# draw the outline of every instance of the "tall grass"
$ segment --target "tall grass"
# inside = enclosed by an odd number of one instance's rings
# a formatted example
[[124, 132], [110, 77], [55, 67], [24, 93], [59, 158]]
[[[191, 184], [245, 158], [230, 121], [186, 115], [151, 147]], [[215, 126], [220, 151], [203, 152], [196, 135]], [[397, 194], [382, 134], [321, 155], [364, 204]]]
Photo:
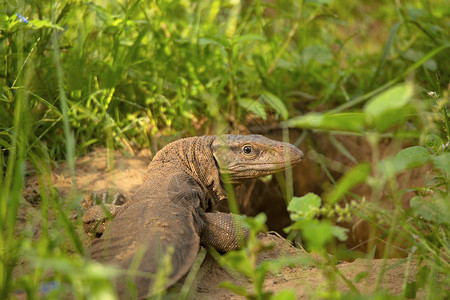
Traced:
[[[42, 282], [55, 281], [59, 287], [53, 297], [70, 294], [77, 298], [113, 296], [106, 269], [83, 259], [83, 241], [69, 216], [70, 210], [79, 209], [80, 196], [76, 191], [76, 181], [71, 199], [61, 199], [51, 184], [50, 173], [55, 161], [67, 160], [74, 174], [73, 162], [76, 157], [99, 145], [131, 153], [140, 147], [156, 150], [170, 140], [187, 135], [236, 131], [250, 118], [257, 123], [280, 121], [303, 115], [311, 110], [352, 113], [381, 92], [405, 80], [414, 85], [415, 105], [421, 105], [394, 128], [383, 132], [380, 136], [412, 136], [417, 143], [433, 140], [435, 145], [430, 159], [442, 173], [432, 187], [422, 187], [434, 201], [441, 198], [432, 195], [448, 195], [448, 170], [445, 166], [448, 150], [448, 105], [449, 61], [448, 8], [444, 0], [386, 1], [217, 1], [36, 1], [8, 0], [0, 3], [0, 190], [0, 266], [1, 298], [8, 298], [16, 288], [23, 288], [30, 298], [37, 297]], [[424, 257], [431, 262], [431, 274], [449, 270], [437, 253], [442, 249], [448, 254], [448, 223], [439, 221], [433, 213], [423, 220], [412, 219], [410, 212], [398, 211], [400, 219], [389, 219], [391, 227], [403, 227], [417, 238]], [[17, 223], [18, 211], [28, 205], [22, 195], [26, 176], [34, 172], [39, 176], [40, 214], [26, 209], [26, 222]], [[341, 131], [346, 122], [306, 125], [298, 120], [293, 126], [324, 130]], [[377, 131], [363, 125], [357, 134], [367, 134], [376, 152]], [[425, 96], [425, 92], [433, 92], [438, 98], [432, 100]], [[361, 212], [363, 217], [376, 223], [369, 213]], [[435, 295], [430, 282], [429, 296]], [[37, 225], [40, 229], [38, 236], [33, 234]]]

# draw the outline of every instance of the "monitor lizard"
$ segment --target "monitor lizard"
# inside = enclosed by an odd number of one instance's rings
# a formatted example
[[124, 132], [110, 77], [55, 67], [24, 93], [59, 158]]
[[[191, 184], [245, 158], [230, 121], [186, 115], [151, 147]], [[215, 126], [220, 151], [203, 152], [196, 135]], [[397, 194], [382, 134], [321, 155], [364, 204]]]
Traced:
[[[195, 260], [201, 246], [212, 247], [221, 252], [238, 249], [243, 236], [247, 234], [246, 230], [240, 230], [232, 214], [216, 212], [217, 202], [228, 198], [224, 186], [229, 183], [236, 184], [251, 179], [276, 173], [298, 164], [303, 158], [303, 153], [296, 147], [288, 143], [275, 141], [259, 135], [226, 135], [222, 136], [203, 136], [186, 138], [172, 142], [157, 152], [150, 164], [143, 183], [124, 205], [94, 206], [87, 210], [83, 218], [87, 230], [93, 230], [93, 220], [103, 220], [95, 230], [101, 237], [92, 241], [89, 251], [92, 259], [105, 263], [118, 265], [122, 269], [136, 269], [137, 273], [116, 279], [116, 289], [120, 298], [129, 298], [127, 278], [134, 282], [138, 298], [145, 298], [151, 293], [152, 277], [157, 271], [159, 262], [164, 254], [172, 251], [171, 260], [172, 269], [165, 287], [171, 286], [183, 277], [190, 269]], [[115, 217], [107, 223], [104, 218], [110, 214]]]

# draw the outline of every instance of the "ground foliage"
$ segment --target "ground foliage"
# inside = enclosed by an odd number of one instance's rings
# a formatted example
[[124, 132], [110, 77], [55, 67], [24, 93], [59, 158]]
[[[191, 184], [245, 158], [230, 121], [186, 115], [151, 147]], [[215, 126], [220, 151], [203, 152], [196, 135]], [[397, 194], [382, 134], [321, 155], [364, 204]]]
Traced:
[[[449, 67], [449, 9], [444, 0], [387, 1], [317, 0], [291, 1], [74, 1], [39, 1], [5, 0], [0, 5], [0, 206], [1, 298], [7, 298], [15, 288], [22, 287], [32, 298], [37, 295], [42, 282], [56, 280], [61, 288], [53, 293], [72, 293], [76, 298], [111, 297], [111, 287], [107, 279], [115, 273], [84, 259], [82, 242], [67, 212], [79, 205], [80, 195], [62, 202], [50, 182], [50, 171], [55, 161], [67, 160], [74, 174], [74, 158], [99, 145], [128, 152], [141, 148], [156, 149], [177, 137], [206, 133], [223, 133], [236, 130], [250, 118], [262, 122], [280, 121], [284, 126], [366, 137], [372, 148], [373, 161], [358, 163], [331, 187], [321, 196], [310, 194], [293, 200], [288, 206], [294, 223], [288, 230], [293, 237], [299, 231], [310, 249], [324, 253], [324, 246], [346, 238], [345, 231], [333, 224], [333, 220], [357, 215], [384, 230], [389, 244], [398, 234], [409, 241], [407, 263], [414, 258], [423, 262], [416, 281], [404, 285], [404, 296], [411, 297], [420, 288], [426, 289], [429, 298], [440, 298], [448, 289], [449, 279], [438, 275], [449, 273], [449, 137], [448, 103]], [[16, 230], [16, 213], [23, 200], [24, 179], [30, 164], [39, 175], [41, 187], [39, 226], [42, 234], [34, 238], [30, 230]], [[405, 190], [395, 179], [398, 174], [425, 165], [431, 166], [435, 171], [427, 176], [425, 186], [417, 187], [409, 210], [401, 206], [401, 197]], [[261, 281], [268, 270], [280, 266], [267, 264], [247, 274], [255, 283], [255, 291], [245, 291], [233, 285], [229, 288], [249, 298], [291, 299], [293, 294], [288, 292], [275, 296], [261, 290]], [[416, 145], [399, 151], [397, 156], [381, 159], [377, 150], [380, 139], [387, 137], [401, 143], [406, 139]], [[225, 258], [225, 263], [248, 273], [237, 262], [251, 264], [258, 241], [251, 240], [249, 248]], [[364, 181], [373, 190], [370, 204], [347, 192]], [[395, 203], [395, 209], [387, 211], [379, 205], [385, 188], [389, 188], [389, 200]], [[30, 267], [27, 274], [13, 280], [13, 271], [20, 263]], [[260, 217], [248, 222], [254, 230], [262, 230], [264, 218]], [[319, 297], [347, 297], [332, 288]], [[339, 206], [345, 199], [349, 205]]]

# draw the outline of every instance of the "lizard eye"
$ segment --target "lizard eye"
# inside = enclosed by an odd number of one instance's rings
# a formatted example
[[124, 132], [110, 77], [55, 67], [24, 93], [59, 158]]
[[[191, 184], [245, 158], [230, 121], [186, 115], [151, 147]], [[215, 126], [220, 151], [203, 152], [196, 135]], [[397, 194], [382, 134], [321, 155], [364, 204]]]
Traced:
[[248, 145], [246, 145], [242, 147], [242, 150], [244, 154], [248, 155], [253, 154], [254, 151], [252, 146]]

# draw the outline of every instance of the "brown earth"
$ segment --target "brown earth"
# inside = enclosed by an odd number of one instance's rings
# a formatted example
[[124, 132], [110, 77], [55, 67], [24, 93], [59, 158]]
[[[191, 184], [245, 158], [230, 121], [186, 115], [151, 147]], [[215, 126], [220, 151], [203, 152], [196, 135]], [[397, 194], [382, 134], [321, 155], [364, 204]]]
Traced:
[[[90, 154], [76, 160], [76, 183], [78, 190], [87, 195], [94, 192], [101, 193], [107, 189], [113, 194], [118, 191], [128, 195], [141, 183], [146, 172], [146, 168], [151, 159], [150, 151], [143, 151], [132, 157], [127, 157], [117, 152], [113, 153], [115, 158], [109, 161], [114, 163], [108, 164], [107, 151], [103, 149], [98, 149]], [[307, 299], [314, 295], [320, 298], [320, 292], [327, 292], [327, 287], [335, 285], [339, 291], [349, 291], [349, 286], [340, 278], [332, 279], [336, 271], [313, 264], [293, 267], [285, 267], [277, 274], [269, 274], [264, 284], [264, 290], [275, 292], [287, 289], [295, 291], [298, 299]], [[363, 271], [368, 273], [360, 282], [354, 284], [361, 293], [375, 293], [375, 283], [382, 267], [386, 270], [377, 289], [386, 289], [395, 294], [399, 294], [405, 282], [413, 280], [415, 274], [418, 267], [414, 261], [409, 267], [409, 276], [405, 279], [405, 263], [398, 259], [378, 260], [358, 259], [352, 262], [344, 262], [335, 266], [350, 281]], [[248, 184], [242, 189], [237, 191], [241, 211], [249, 215], [254, 215], [260, 211], [265, 211], [268, 216], [268, 222], [269, 228], [279, 230], [289, 224], [289, 217], [286, 212], [286, 207], [280, 189], [275, 187], [273, 182], [264, 182], [259, 180]], [[252, 286], [249, 280], [240, 275], [232, 275], [223, 268], [208, 254], [201, 267], [194, 283], [197, 287], [195, 297], [199, 299], [238, 299], [243, 298], [234, 294], [230, 291], [217, 286], [220, 282], [227, 280], [251, 290]], [[321, 182], [321, 172], [311, 160], [306, 160], [303, 165], [293, 170], [295, 195], [300, 195], [313, 191], [319, 193], [322, 189]], [[259, 261], [277, 258], [283, 255], [300, 255], [307, 256], [310, 255], [294, 247], [280, 236], [264, 235], [261, 239], [274, 243], [274, 249], [268, 252], [263, 252], [259, 257]], [[74, 198], [72, 194], [74, 183], [67, 168], [67, 164], [61, 164], [53, 171], [51, 180], [63, 198]], [[25, 216], [30, 210], [39, 205], [38, 180], [36, 176], [29, 176], [27, 180], [24, 196], [31, 205], [26, 208], [28, 212], [21, 211], [21, 215]], [[35, 236], [39, 235], [37, 228]], [[303, 150], [307, 147], [299, 147]]]
[[[267, 275], [263, 288], [267, 292], [277, 293], [284, 290], [294, 291], [297, 299], [307, 299], [316, 298], [321, 299], [332, 286], [343, 293], [352, 291], [350, 287], [342, 278], [338, 278], [337, 272], [328, 266], [324, 267], [319, 263], [320, 259], [314, 260], [319, 256], [306, 253], [294, 247], [281, 237], [269, 234], [263, 234], [258, 237], [267, 243], [272, 243], [276, 246], [271, 250], [260, 254], [258, 262], [286, 256], [300, 256], [309, 258], [317, 263], [305, 263], [292, 267], [284, 267], [277, 273]], [[369, 295], [384, 290], [395, 295], [401, 295], [405, 278], [405, 269], [407, 264], [402, 259], [372, 259], [358, 259], [352, 262], [341, 262], [335, 266], [348, 280], [352, 281], [358, 276], [365, 274], [359, 282], [353, 284], [362, 295]], [[231, 275], [212, 258], [207, 256], [199, 272], [201, 278], [195, 299], [246, 299], [218, 286], [218, 284], [225, 280], [244, 287], [248, 291], [252, 291], [253, 286], [251, 282], [241, 275]], [[409, 267], [409, 274], [405, 282], [413, 281], [418, 270], [417, 261], [412, 261]], [[378, 287], [376, 287], [377, 278], [382, 269], [387, 270], [381, 279]], [[416, 299], [421, 299], [424, 292], [420, 290], [416, 295]]]

